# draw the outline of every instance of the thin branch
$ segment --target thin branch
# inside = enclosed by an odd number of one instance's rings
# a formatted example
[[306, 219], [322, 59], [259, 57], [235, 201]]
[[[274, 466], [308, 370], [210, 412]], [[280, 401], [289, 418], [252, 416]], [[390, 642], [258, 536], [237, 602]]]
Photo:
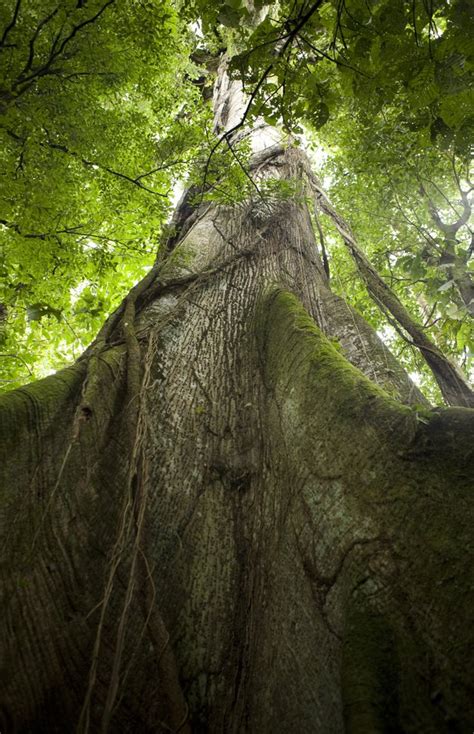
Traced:
[[21, 0], [17, 0], [14, 10], [13, 14], [12, 19], [8, 25], [6, 26], [0, 41], [0, 50], [6, 47], [6, 42], [8, 35], [15, 25], [17, 20], [20, 9], [21, 4]]
[[[3, 358], [9, 358], [16, 359], [20, 361], [21, 361], [28, 371], [29, 375], [33, 377], [33, 373], [27, 363], [23, 358], [18, 355], [9, 353], [0, 353], [0, 357]], [[10, 380], [9, 380], [5, 382], [10, 382]]]
[[73, 28], [69, 36], [64, 39], [60, 46], [58, 51], [56, 52], [56, 56], [61, 54], [64, 50], [67, 45], [76, 35], [79, 32], [85, 27], [95, 22], [103, 13], [109, 6], [115, 2], [115, 0], [107, 0], [107, 2], [99, 9], [95, 15], [85, 20], [81, 23], [73, 27]]
[[179, 164], [185, 162], [182, 160], [178, 160], [176, 161], [172, 161], [168, 163], [164, 163], [154, 168], [149, 171], [139, 175], [133, 180], [137, 183], [143, 179], [159, 171], [165, 170]]
[[10, 229], [26, 239], [37, 239], [43, 241], [50, 239], [60, 241], [59, 235], [70, 235], [77, 238], [77, 242], [82, 244], [86, 240], [90, 240], [96, 242], [101, 242], [105, 245], [110, 244], [121, 249], [125, 250], [128, 254], [132, 252], [142, 255], [150, 255], [154, 254], [154, 250], [148, 250], [141, 246], [134, 246], [134, 244], [143, 240], [136, 238], [131, 238], [127, 240], [118, 239], [111, 236], [104, 235], [94, 232], [87, 232], [83, 231], [84, 225], [80, 224], [53, 231], [43, 232], [23, 232], [21, 228], [17, 223], [2, 219], [0, 219], [0, 225]]
[[[46, 146], [75, 158], [81, 162], [85, 166], [91, 168], [96, 167], [114, 176], [124, 180], [153, 195], [167, 198], [170, 193], [161, 193], [144, 185], [141, 181], [142, 178], [153, 173], [150, 172], [134, 178], [103, 164], [96, 161], [92, 161], [85, 158], [61, 144], [54, 143], [48, 139], [46, 143], [41, 143], [42, 146], [46, 145]], [[160, 170], [158, 168], [154, 170]]]
[[[49, 138], [49, 132], [44, 127], [48, 140], [39, 144], [43, 147], [48, 147], [68, 155], [77, 159], [85, 166], [89, 168], [96, 167], [112, 175], [123, 179], [133, 184], [147, 192], [159, 197], [167, 198], [170, 193], [162, 193], [154, 190], [144, 185], [140, 180], [158, 171], [171, 167], [180, 161], [172, 162], [168, 164], [164, 164], [134, 178], [101, 163], [89, 160], [74, 151], [71, 151], [67, 146], [52, 142]], [[12, 130], [2, 126], [0, 126], [11, 137], [16, 141], [25, 145], [26, 139], [20, 136]]]
[[371, 78], [369, 75], [357, 68], [349, 64], [337, 59], [332, 57], [310, 42], [306, 37], [299, 33], [299, 38], [311, 48], [315, 53], [319, 54], [336, 65], [344, 67], [349, 69], [367, 78]]
[[436, 319], [432, 324], [428, 323], [430, 322], [437, 307], [438, 303], [436, 300], [432, 308], [429, 313], [426, 317], [423, 326], [425, 328], [431, 328], [438, 319]]
[[[74, 26], [68, 36], [64, 38], [58, 47], [60, 37], [59, 33], [53, 42], [48, 59], [35, 70], [33, 69], [34, 53], [34, 45], [38, 35], [41, 30], [52, 18], [58, 12], [58, 8], [40, 22], [29, 44], [30, 48], [28, 60], [24, 68], [12, 86], [12, 89], [16, 90], [16, 96], [23, 94], [36, 81], [41, 77], [58, 73], [59, 70], [52, 68], [53, 63], [62, 55], [66, 47], [80, 31], [92, 23], [94, 23], [115, 0], [108, 0], [93, 16]], [[27, 74], [28, 70], [32, 73]]]
[[447, 235], [451, 234], [455, 235], [462, 226], [466, 225], [470, 218], [472, 210], [471, 204], [468, 197], [468, 194], [460, 189], [462, 203], [463, 205], [463, 209], [462, 213], [454, 223], [448, 224], [443, 221], [437, 209], [424, 188], [423, 184], [420, 185], [420, 191], [426, 198], [428, 202], [428, 207], [432, 220], [441, 231]]
[[26, 239], [37, 239], [44, 240], [52, 238], [57, 239], [60, 234], [77, 234], [82, 225], [78, 225], [74, 227], [49, 232], [39, 233], [28, 232], [28, 233], [23, 232], [19, 224], [4, 219], [0, 219], [0, 225], [12, 230]]
[[233, 146], [228, 138], [226, 138], [226, 142], [229, 149], [233, 157], [253, 187], [256, 191], [259, 197], [263, 200], [265, 200], [258, 186], [249, 172], [242, 163], [234, 150]]
[[[444, 200], [458, 218], [460, 214], [452, 202], [442, 189], [436, 182], [429, 178], [425, 176], [420, 176], [414, 172], [421, 184], [422, 180], [423, 180], [432, 185]], [[422, 195], [426, 195], [426, 191], [422, 191]]]
[[59, 7], [57, 7], [48, 15], [41, 20], [29, 41], [29, 52], [27, 60], [15, 83], [12, 88], [16, 88], [25, 76], [27, 72], [31, 70], [34, 61], [35, 51], [35, 44], [42, 29], [44, 27], [50, 22], [59, 11]]

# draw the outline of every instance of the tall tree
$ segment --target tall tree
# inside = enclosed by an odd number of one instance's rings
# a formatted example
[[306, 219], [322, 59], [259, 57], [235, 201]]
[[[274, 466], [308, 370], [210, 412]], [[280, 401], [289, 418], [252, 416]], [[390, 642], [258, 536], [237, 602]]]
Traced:
[[[221, 62], [214, 89], [215, 127], [219, 136], [196, 166], [198, 181], [181, 199], [152, 269], [127, 295], [86, 352], [72, 367], [3, 396], [0, 403], [2, 450], [2, 519], [5, 529], [2, 563], [2, 683], [0, 701], [1, 731], [30, 732], [302, 731], [307, 732], [464, 732], [473, 727], [473, 638], [472, 489], [474, 413], [465, 407], [431, 408], [370, 325], [331, 288], [327, 268], [316, 243], [311, 164], [304, 152], [261, 119], [250, 128], [251, 107], [272, 72], [264, 70], [246, 101]], [[302, 32], [322, 4], [293, 6], [274, 41], [272, 65], [288, 64]], [[235, 26], [249, 11], [238, 4], [212, 7], [201, 19], [223, 40], [217, 22]], [[215, 162], [225, 145], [246, 193], [232, 202], [232, 186]]]

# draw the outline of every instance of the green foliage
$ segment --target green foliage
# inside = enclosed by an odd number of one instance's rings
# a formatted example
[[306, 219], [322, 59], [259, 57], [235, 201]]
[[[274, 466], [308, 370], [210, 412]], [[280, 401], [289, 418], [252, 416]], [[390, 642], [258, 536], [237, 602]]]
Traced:
[[[150, 263], [159, 243], [161, 229], [169, 214], [173, 182], [185, 174], [202, 138], [202, 116], [199, 91], [191, 82], [198, 72], [189, 60], [187, 38], [170, 3], [164, 1], [122, 3], [109, 0], [83, 2], [38, 0], [27, 3], [10, 1], [0, 9], [0, 126], [2, 175], [0, 179], [0, 266], [3, 289], [0, 297], [7, 319], [0, 351], [11, 356], [2, 360], [4, 385], [11, 386], [61, 365], [90, 341], [107, 312], [111, 310]], [[44, 364], [40, 371], [33, 364], [39, 360]]]
[[[248, 141], [244, 140], [225, 149], [218, 149], [212, 156], [211, 163], [206, 170], [206, 184], [208, 191], [196, 197], [196, 204], [201, 200], [212, 201], [225, 205], [235, 205], [256, 197], [267, 203], [291, 198], [302, 200], [303, 194], [300, 183], [286, 179], [268, 178], [262, 181], [256, 182], [249, 172], [248, 167], [251, 151]], [[197, 159], [191, 173], [191, 179], [199, 186], [203, 177], [203, 168], [207, 163], [201, 159]], [[206, 149], [206, 155], [209, 156], [210, 151]]]
[[419, 141], [425, 148], [433, 143], [441, 147], [453, 147], [461, 158], [469, 153], [474, 125], [473, 105], [474, 55], [472, 40], [474, 21], [472, 6], [467, 0], [424, 2], [420, 0], [393, 2], [389, 0], [368, 3], [364, 0], [317, 0], [313, 3], [289, 2], [270, 4], [268, 14], [250, 13], [243, 1], [204, 3], [200, 0], [194, 0], [187, 11], [199, 18], [210, 38], [224, 38], [226, 25], [234, 26], [232, 68], [235, 75], [241, 77], [249, 90], [258, 88], [252, 114], [263, 115], [269, 123], [281, 122], [290, 132], [301, 132], [303, 122], [314, 129], [321, 129], [343, 109], [366, 124], [390, 107], [393, 125], [401, 124], [420, 133]]
[[[407, 125], [394, 125], [392, 110], [388, 106], [383, 115], [375, 116], [369, 125], [354, 119], [348, 111], [341, 109], [333, 126], [328, 126], [318, 140], [326, 149], [326, 160], [321, 172], [337, 209], [349, 219], [359, 241], [378, 271], [431, 337], [445, 353], [461, 363], [468, 373], [471, 369], [474, 340], [472, 313], [465, 281], [469, 279], [472, 233], [469, 220], [450, 233], [442, 229], [459, 224], [463, 214], [470, 215], [469, 195], [463, 194], [469, 189], [468, 172], [453, 150], [424, 149], [420, 141], [424, 131], [411, 131]], [[436, 401], [439, 397], [431, 384], [429, 373], [419, 353], [366, 297], [365, 288], [350, 258], [326, 224], [334, 276], [333, 285], [350, 300], [375, 328], [385, 334], [402, 364], [420, 380], [422, 386]]]

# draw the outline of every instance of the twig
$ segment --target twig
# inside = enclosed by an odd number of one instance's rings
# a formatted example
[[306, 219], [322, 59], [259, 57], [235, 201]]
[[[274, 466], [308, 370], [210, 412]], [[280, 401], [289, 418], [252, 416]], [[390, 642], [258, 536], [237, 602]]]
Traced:
[[14, 10], [13, 14], [12, 19], [8, 25], [6, 26], [0, 41], [0, 50], [6, 47], [6, 42], [8, 35], [15, 25], [17, 20], [20, 9], [21, 4], [21, 0], [17, 0]]

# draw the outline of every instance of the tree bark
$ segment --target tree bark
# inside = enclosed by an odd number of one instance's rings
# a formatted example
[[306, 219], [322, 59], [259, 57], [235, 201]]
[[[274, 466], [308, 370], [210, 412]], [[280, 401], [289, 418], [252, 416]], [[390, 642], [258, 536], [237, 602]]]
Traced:
[[[329, 289], [304, 200], [256, 198], [232, 207], [202, 205], [168, 255], [131, 293], [84, 358], [72, 368], [3, 397], [0, 403], [3, 446], [1, 519], [6, 535], [2, 557], [1, 732], [273, 732], [467, 732], [473, 727], [473, 639], [472, 488], [474, 413], [466, 409], [431, 409], [371, 328]], [[276, 146], [261, 151], [252, 164], [258, 176], [300, 179], [304, 161], [299, 151]]]

